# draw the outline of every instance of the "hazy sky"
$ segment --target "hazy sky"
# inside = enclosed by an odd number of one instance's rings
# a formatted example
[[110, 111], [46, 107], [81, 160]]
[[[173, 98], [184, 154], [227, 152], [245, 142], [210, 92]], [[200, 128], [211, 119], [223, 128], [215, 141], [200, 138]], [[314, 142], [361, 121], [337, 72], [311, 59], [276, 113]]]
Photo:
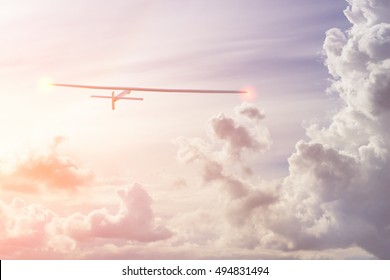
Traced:
[[[388, 1], [315, 1], [307, 0], [181, 1], [177, 0], [147, 1], [26, 1], [3, 1], [0, 5], [0, 118], [2, 131], [0, 141], [0, 258], [379, 258], [390, 258], [389, 220], [383, 217], [389, 211], [388, 166], [389, 135], [385, 128], [389, 110], [389, 22], [385, 15], [389, 9]], [[109, 101], [89, 98], [91, 94], [110, 94], [110, 91], [46, 87], [48, 82], [116, 86], [226, 89], [246, 89], [252, 93], [249, 97], [210, 95], [147, 93], [132, 93], [145, 101], [119, 101], [114, 112]]]

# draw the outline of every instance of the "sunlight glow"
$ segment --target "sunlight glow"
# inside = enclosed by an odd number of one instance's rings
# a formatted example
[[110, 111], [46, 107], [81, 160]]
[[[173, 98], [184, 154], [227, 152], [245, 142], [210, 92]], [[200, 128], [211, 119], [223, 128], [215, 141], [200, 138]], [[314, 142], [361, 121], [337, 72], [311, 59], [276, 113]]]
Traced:
[[53, 82], [49, 77], [42, 77], [38, 82], [38, 91], [43, 92], [48, 92], [51, 88], [50, 84], [54, 83]]
[[254, 101], [256, 99], [256, 95], [255, 88], [251, 86], [247, 86], [249, 87], [244, 87], [242, 90], [246, 91], [248, 93], [241, 95], [241, 99], [244, 101]]

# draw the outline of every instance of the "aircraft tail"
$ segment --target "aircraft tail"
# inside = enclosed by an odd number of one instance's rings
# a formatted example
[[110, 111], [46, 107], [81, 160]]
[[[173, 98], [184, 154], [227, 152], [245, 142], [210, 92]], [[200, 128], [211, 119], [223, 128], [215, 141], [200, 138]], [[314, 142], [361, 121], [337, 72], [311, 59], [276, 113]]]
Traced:
[[116, 97], [114, 93], [113, 91], [111, 96], [95, 95], [91, 95], [92, 98], [98, 98], [111, 99], [112, 110], [115, 110], [115, 102], [118, 100], [123, 100], [121, 99], [127, 100], [131, 100], [142, 101], [143, 99], [144, 98], [132, 97]]

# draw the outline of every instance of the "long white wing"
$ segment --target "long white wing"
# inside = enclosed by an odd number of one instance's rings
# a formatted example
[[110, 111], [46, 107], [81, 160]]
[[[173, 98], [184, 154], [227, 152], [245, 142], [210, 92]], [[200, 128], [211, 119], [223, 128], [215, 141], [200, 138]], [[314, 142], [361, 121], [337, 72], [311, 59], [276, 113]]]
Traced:
[[151, 88], [129, 87], [125, 87], [103, 86], [94, 86], [84, 85], [62, 84], [50, 84], [53, 86], [69, 87], [80, 88], [94, 89], [109, 90], [117, 90], [132, 91], [155, 92], [163, 92], [186, 93], [193, 93], [216, 94], [243, 94], [247, 93], [246, 91], [238, 90], [217, 90], [195, 89], [178, 89], [156, 88]]

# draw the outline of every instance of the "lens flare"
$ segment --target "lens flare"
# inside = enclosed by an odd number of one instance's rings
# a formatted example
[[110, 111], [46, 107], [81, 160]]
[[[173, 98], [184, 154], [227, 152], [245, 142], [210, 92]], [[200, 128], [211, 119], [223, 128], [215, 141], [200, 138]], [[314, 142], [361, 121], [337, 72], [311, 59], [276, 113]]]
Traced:
[[254, 101], [256, 99], [256, 95], [255, 88], [250, 86], [243, 88], [242, 90], [246, 92], [246, 93], [241, 95], [241, 99], [244, 101]]
[[49, 91], [51, 87], [50, 88], [50, 84], [53, 82], [50, 78], [46, 77], [42, 77], [38, 82], [38, 86], [37, 86], [39, 91], [41, 92], [45, 92]]

